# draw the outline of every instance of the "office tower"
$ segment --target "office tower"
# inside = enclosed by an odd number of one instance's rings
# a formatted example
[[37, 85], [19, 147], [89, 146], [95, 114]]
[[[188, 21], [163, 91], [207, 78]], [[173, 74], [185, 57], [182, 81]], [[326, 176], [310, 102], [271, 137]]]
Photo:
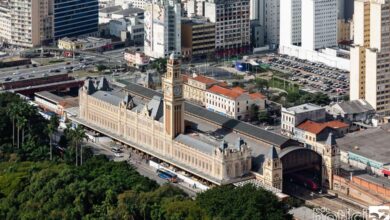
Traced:
[[181, 51], [181, 7], [180, 3], [176, 0], [156, 0], [152, 3], [147, 3], [145, 6], [145, 16], [144, 23], [145, 35], [144, 46], [145, 54], [152, 57], [157, 58], [168, 57], [171, 53], [175, 53], [176, 55], [180, 55]]
[[263, 24], [264, 26], [265, 12], [265, 0], [250, 0], [250, 20], [258, 20], [262, 26]]
[[[265, 35], [265, 39], [266, 43], [272, 46], [276, 47], [279, 45], [279, 41], [280, 37], [279, 38], [280, 26], [280, 0], [265, 0], [265, 15], [264, 19]], [[282, 0], [283, 3], [284, 0]]]
[[280, 45], [285, 46], [292, 46], [290, 45], [301, 46], [301, 22], [302, 24], [301, 15], [301, 0], [284, 0], [280, 6]]
[[3, 2], [0, 1], [0, 43], [7, 42], [11, 39], [11, 19], [9, 6], [8, 2], [5, 1]]
[[315, 50], [330, 47], [337, 46], [337, 16], [338, 12], [337, 7], [337, 0], [302, 0], [302, 9], [301, 7], [302, 15], [301, 35], [302, 41], [302, 48], [309, 50]]
[[247, 52], [250, 48], [250, 37], [249, 0], [210, 0], [205, 3], [205, 15], [211, 22], [215, 23], [216, 32], [215, 33], [215, 40], [216, 52], [218, 56], [229, 56], [233, 55]]
[[370, 103], [377, 111], [381, 115], [390, 115], [390, 25], [390, 0], [355, 0], [354, 33], [355, 44], [351, 51], [351, 68], [350, 79], [351, 83], [350, 94], [350, 99], [353, 100], [361, 98]]
[[54, 0], [54, 37], [57, 41], [59, 38], [77, 36], [96, 35], [98, 32], [98, 12], [99, 8], [98, 4], [98, 0]]

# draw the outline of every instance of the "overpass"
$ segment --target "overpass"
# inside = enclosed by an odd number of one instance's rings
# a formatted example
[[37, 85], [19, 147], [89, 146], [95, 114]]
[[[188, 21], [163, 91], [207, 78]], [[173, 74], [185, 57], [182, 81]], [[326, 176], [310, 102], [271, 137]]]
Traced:
[[60, 91], [71, 88], [79, 88], [84, 84], [84, 80], [66, 80], [68, 81], [64, 81], [46, 84], [24, 87], [15, 89], [5, 90], [5, 91], [17, 93], [27, 96], [33, 96], [35, 92], [48, 91]]

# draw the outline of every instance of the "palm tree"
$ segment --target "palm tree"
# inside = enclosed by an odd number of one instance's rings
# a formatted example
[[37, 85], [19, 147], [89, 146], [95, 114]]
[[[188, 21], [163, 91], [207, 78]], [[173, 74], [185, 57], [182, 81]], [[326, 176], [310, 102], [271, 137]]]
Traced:
[[12, 141], [13, 145], [11, 146], [15, 146], [15, 124], [16, 118], [19, 112], [19, 105], [16, 103], [12, 103], [7, 110], [7, 114], [12, 120]]
[[[86, 137], [85, 132], [85, 131], [79, 124], [75, 129], [71, 129], [70, 131], [70, 135], [71, 139], [75, 146], [76, 152], [76, 166], [78, 166], [78, 150], [79, 146], [84, 138]], [[82, 164], [82, 150], [81, 152], [81, 166]]]
[[50, 119], [49, 123], [47, 124], [47, 128], [46, 128], [49, 135], [50, 143], [50, 160], [54, 159], [53, 158], [52, 147], [53, 136], [56, 131], [57, 131], [59, 124], [58, 118], [57, 115], [53, 115]]
[[19, 142], [20, 140], [19, 135], [20, 137], [19, 133], [20, 135], [20, 130], [22, 130], [22, 147], [24, 143], [24, 134], [25, 132], [24, 127], [26, 126], [27, 122], [27, 120], [25, 116], [18, 116], [17, 119], [17, 123], [16, 121], [17, 127], [18, 135], [17, 133], [18, 139], [18, 148], [20, 147]]

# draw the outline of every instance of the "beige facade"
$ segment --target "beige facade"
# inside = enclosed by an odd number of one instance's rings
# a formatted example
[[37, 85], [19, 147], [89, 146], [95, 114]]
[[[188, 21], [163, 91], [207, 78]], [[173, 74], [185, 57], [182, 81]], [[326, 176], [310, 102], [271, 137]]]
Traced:
[[247, 144], [240, 141], [238, 145], [233, 146], [223, 141], [218, 143], [198, 133], [184, 133], [184, 101], [182, 87], [182, 80], [180, 72], [180, 62], [172, 56], [168, 62], [166, 75], [164, 79], [164, 99], [155, 96], [151, 101], [146, 102], [126, 94], [120, 94], [110, 90], [105, 78], [95, 85], [92, 81], [86, 81], [85, 85], [80, 90], [80, 119], [92, 128], [104, 130], [120, 139], [124, 139], [134, 147], [196, 175], [218, 185], [231, 182], [238, 179], [243, 175], [249, 173], [251, 166], [251, 151]]
[[11, 25], [10, 12], [8, 4], [5, 2], [0, 2], [0, 42], [8, 42], [11, 38]]
[[350, 94], [351, 100], [362, 98], [371, 104], [377, 112], [383, 115], [390, 115], [390, 71], [389, 73], [390, 57], [390, 29], [385, 27], [390, 27], [390, 15], [389, 13], [390, 1], [386, 0], [355, 0], [354, 31], [355, 46], [351, 51], [351, 92]]
[[192, 76], [185, 76], [184, 75], [185, 79], [183, 87], [184, 93], [184, 98], [189, 101], [196, 103], [200, 105], [205, 105], [206, 101], [206, 92], [211, 86], [219, 83], [219, 82], [213, 79], [201, 75], [197, 75], [195, 74]]
[[214, 54], [215, 48], [215, 24], [208, 22], [204, 20], [196, 19], [182, 19], [181, 30], [181, 38], [182, 50], [190, 49], [186, 53], [188, 58], [197, 57], [201, 57], [206, 58], [209, 54]]
[[53, 8], [51, 0], [36, 0], [32, 1], [18, 0], [14, 0], [9, 2], [10, 16], [10, 21], [12, 29], [11, 33], [11, 37], [8, 41], [10, 44], [22, 47], [34, 47], [40, 45], [46, 41], [51, 39], [53, 34]]
[[351, 30], [352, 26], [351, 24], [352, 22], [348, 20], [340, 19], [338, 21], [337, 42], [349, 41], [351, 40]]

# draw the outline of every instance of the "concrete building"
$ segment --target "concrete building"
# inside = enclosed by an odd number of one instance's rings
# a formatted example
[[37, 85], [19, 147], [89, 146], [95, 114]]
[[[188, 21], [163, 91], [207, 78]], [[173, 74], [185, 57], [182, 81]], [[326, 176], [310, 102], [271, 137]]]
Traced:
[[73, 51], [74, 50], [102, 50], [109, 49], [113, 46], [112, 45], [111, 39], [99, 38], [92, 37], [80, 38], [67, 38], [67, 37], [58, 40], [58, 48], [61, 49]]
[[337, 46], [337, 0], [302, 0], [301, 17], [302, 15], [301, 23], [301, 30], [302, 48], [309, 50], [315, 50], [330, 47]]
[[284, 54], [313, 62], [319, 62], [329, 66], [345, 70], [349, 70], [350, 68], [349, 51], [344, 50], [337, 48], [338, 43], [337, 38], [338, 29], [337, 16], [337, 0], [321, 0], [317, 1], [311, 0], [288, 0], [282, 2], [281, 6], [280, 20], [281, 20], [279, 53]]
[[156, 58], [168, 57], [170, 53], [175, 53], [177, 55], [181, 55], [181, 4], [177, 0], [167, 1], [157, 0], [152, 3], [147, 3], [145, 6], [145, 11], [144, 28], [145, 32], [144, 49], [145, 54], [151, 57]]
[[134, 18], [134, 17], [140, 20], [144, 20], [144, 10], [137, 8], [133, 7], [130, 5], [116, 5], [114, 6], [107, 7], [99, 10], [99, 24], [103, 24], [108, 23], [112, 20], [116, 20], [130, 18]]
[[8, 16], [4, 14], [2, 19], [11, 19], [8, 21], [3, 20], [4, 26], [3, 25], [5, 37], [10, 37], [6, 40], [9, 44], [21, 47], [34, 47], [45, 43], [52, 38], [52, 31], [53, 25], [52, 21], [53, 17], [52, 4], [52, 0], [37, 0], [33, 1], [17, 0], [8, 1], [8, 7], [6, 2], [3, 7], [2, 13], [9, 13]]
[[351, 100], [364, 99], [381, 115], [390, 115], [390, 81], [386, 79], [389, 77], [390, 53], [390, 31], [387, 27], [390, 25], [389, 12], [390, 1], [386, 0], [378, 1], [365, 1], [355, 0], [354, 30], [354, 41], [355, 45], [351, 49], [350, 96]]
[[98, 12], [99, 8], [98, 4], [98, 0], [54, 0], [54, 39], [56, 40], [65, 37], [90, 36], [97, 35], [98, 31]]
[[125, 5], [130, 4], [134, 7], [136, 8], [145, 9], [146, 2], [147, 3], [153, 1], [151, 0], [114, 0], [114, 5]]
[[338, 43], [343, 42], [347, 42], [352, 40], [351, 36], [352, 24], [353, 21], [350, 20], [338, 19], [337, 24], [338, 22], [337, 41]]
[[269, 46], [270, 44], [273, 48], [277, 48], [279, 44], [280, 38], [280, 3], [284, 1], [282, 0], [265, 0], [265, 16], [264, 20], [265, 34], [265, 41]]
[[140, 68], [144, 66], [149, 64], [150, 58], [145, 55], [144, 53], [132, 50], [125, 50], [124, 53], [124, 59], [127, 63], [129, 67], [130, 66]]
[[41, 108], [46, 112], [47, 111], [53, 112], [61, 116], [65, 115], [64, 114], [64, 109], [78, 106], [78, 98], [70, 97], [63, 97], [56, 95], [53, 93], [45, 91], [41, 91], [43, 92], [36, 92], [34, 95], [34, 102]]
[[5, 42], [10, 42], [11, 38], [11, 18], [10, 9], [9, 5], [7, 1], [0, 1], [0, 43]]
[[168, 61], [167, 72], [164, 78], [164, 98], [155, 96], [149, 101], [142, 100], [125, 93], [111, 89], [107, 81], [103, 78], [96, 85], [91, 81], [87, 81], [80, 91], [80, 116], [77, 120], [85, 125], [101, 131], [108, 131], [113, 135], [122, 139], [136, 147], [157, 157], [168, 161], [178, 167], [187, 170], [217, 185], [229, 183], [240, 180], [242, 176], [248, 174], [251, 168], [251, 150], [244, 141], [238, 139], [236, 143], [229, 143], [225, 141], [217, 141], [199, 133], [184, 133], [184, 101], [181, 87], [182, 83], [179, 61], [172, 55]]
[[301, 18], [302, 12], [302, 0], [286, 0], [281, 3], [280, 8], [280, 45], [286, 46], [287, 45], [291, 45], [300, 46], [302, 41], [301, 39], [302, 33], [302, 16]]
[[221, 57], [234, 55], [242, 53], [248, 52], [250, 48], [250, 22], [249, 15], [250, 9], [249, 4], [249, 0], [210, 0], [205, 2], [205, 11], [204, 16], [208, 18], [211, 22], [215, 23], [215, 47], [217, 56]]
[[308, 103], [310, 104], [305, 104], [289, 108], [286, 108], [282, 107], [281, 122], [281, 128], [282, 133], [290, 137], [294, 136], [294, 131], [295, 127], [306, 120], [310, 120], [319, 122], [321, 121], [325, 121], [326, 115], [326, 113], [325, 108], [312, 104]]
[[206, 104], [206, 93], [209, 88], [214, 85], [219, 84], [217, 85], [221, 85], [224, 84], [218, 81], [211, 78], [200, 75], [194, 74], [192, 76], [184, 75], [183, 78], [184, 79], [183, 92], [184, 98], [189, 101], [201, 105], [205, 106]]
[[209, 110], [214, 111], [227, 116], [233, 118], [240, 120], [248, 120], [250, 116], [251, 112], [251, 106], [254, 105], [258, 106], [260, 110], [265, 109], [265, 105], [266, 97], [259, 93], [250, 93], [243, 89], [238, 87], [232, 88], [226, 88], [219, 85], [214, 85], [208, 89], [205, 96], [206, 101], [205, 107]]
[[374, 108], [366, 101], [361, 99], [357, 100], [354, 100], [345, 102], [337, 103], [332, 104], [326, 107], [327, 113], [332, 116], [333, 116], [333, 118], [342, 120], [351, 124], [355, 122], [370, 123], [376, 113]]
[[188, 48], [189, 52], [186, 57], [183, 53], [183, 56], [190, 59], [195, 58], [207, 58], [207, 56], [213, 56], [215, 51], [215, 24], [207, 21], [207, 20], [199, 18], [192, 18], [188, 19], [184, 17], [181, 22], [181, 44], [182, 50]]
[[265, 45], [265, 32], [263, 24], [262, 26], [259, 20], [252, 20], [250, 21], [251, 25], [251, 45], [254, 49], [255, 48], [261, 47]]

